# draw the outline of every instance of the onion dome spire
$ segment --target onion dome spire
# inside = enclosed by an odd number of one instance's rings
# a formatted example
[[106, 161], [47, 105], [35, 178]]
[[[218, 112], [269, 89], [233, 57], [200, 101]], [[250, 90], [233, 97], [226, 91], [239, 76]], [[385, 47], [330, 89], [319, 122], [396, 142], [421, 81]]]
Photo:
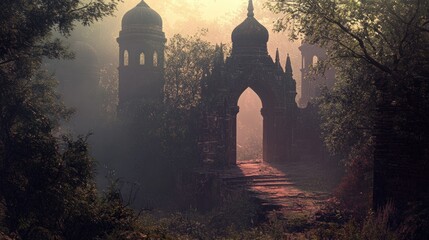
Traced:
[[250, 17], [254, 17], [254, 11], [253, 0], [249, 0], [248, 7], [248, 12], [247, 16]]
[[148, 6], [147, 3], [146, 4], [144, 0], [140, 0], [142, 1], [136, 6], [140, 6], [149, 8], [149, 4]]
[[232, 40], [233, 44], [232, 55], [253, 56], [268, 56], [267, 43], [269, 39], [269, 33], [267, 29], [260, 23], [255, 19], [254, 14], [254, 9], [253, 0], [249, 0], [247, 17], [241, 24], [236, 27], [232, 33]]

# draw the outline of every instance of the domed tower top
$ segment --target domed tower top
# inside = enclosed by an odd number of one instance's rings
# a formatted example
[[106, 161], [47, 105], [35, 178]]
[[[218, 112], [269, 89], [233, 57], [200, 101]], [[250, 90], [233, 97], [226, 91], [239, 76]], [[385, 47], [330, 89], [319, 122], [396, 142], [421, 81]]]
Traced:
[[155, 28], [162, 29], [163, 22], [161, 17], [158, 13], [148, 6], [149, 5], [142, 0], [138, 5], [129, 11], [125, 14], [122, 20], [122, 30], [135, 30], [149, 28]]
[[253, 1], [249, 0], [247, 18], [240, 25], [236, 27], [232, 33], [233, 50], [233, 54], [238, 55], [252, 55], [250, 56], [259, 55], [267, 55], [267, 43], [269, 39], [269, 33], [267, 29], [254, 18], [254, 12]]
[[142, 0], [139, 4], [125, 14], [122, 20], [122, 29], [117, 40], [119, 47], [119, 102], [118, 109], [126, 109], [127, 104], [137, 100], [140, 101], [144, 100], [157, 101], [163, 99], [164, 73], [165, 45], [166, 41], [165, 34], [162, 29], [163, 23], [161, 16], [155, 11], [149, 7], [146, 1]]

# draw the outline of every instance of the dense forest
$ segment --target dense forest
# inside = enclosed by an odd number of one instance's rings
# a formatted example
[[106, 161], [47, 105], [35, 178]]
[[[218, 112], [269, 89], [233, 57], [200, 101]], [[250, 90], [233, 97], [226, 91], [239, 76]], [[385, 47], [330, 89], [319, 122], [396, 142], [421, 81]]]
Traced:
[[[267, 210], [246, 189], [224, 190], [201, 164], [198, 146], [199, 112], [203, 109], [201, 81], [232, 53], [229, 44], [214, 44], [205, 38], [207, 29], [190, 36], [178, 33], [167, 40], [165, 54], [165, 83], [162, 102], [140, 101], [129, 102], [118, 111], [117, 66], [102, 66], [93, 78], [98, 82], [87, 83], [85, 74], [79, 75], [89, 64], [79, 63], [65, 71], [61, 61], [78, 61], [82, 52], [92, 59], [91, 50], [84, 44], [70, 44], [76, 29], [88, 28], [115, 13], [122, 0], [36, 0], [1, 0], [0, 9], [0, 239], [10, 240], [23, 239], [243, 239], [429, 239], [429, 0], [264, 0], [264, 7], [277, 15], [270, 27], [279, 32], [288, 32], [290, 39], [326, 48], [327, 56], [312, 68], [312, 74], [322, 76], [330, 67], [336, 70], [335, 86], [325, 90], [309, 104], [317, 121], [307, 128], [319, 130], [325, 156], [323, 162], [304, 162], [304, 174], [321, 180], [311, 186], [312, 190], [328, 189], [330, 193], [317, 210], [310, 215], [302, 214], [283, 215], [275, 211]], [[67, 105], [67, 101], [83, 105], [80, 110]], [[76, 115], [87, 122], [76, 127]], [[205, 189], [208, 185], [217, 187], [209, 195]], [[61, 81], [62, 74], [72, 77], [70, 82]]]

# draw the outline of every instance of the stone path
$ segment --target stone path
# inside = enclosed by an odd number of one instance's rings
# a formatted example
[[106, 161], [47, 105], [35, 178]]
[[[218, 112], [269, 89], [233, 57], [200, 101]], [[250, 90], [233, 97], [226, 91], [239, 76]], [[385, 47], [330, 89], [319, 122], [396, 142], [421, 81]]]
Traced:
[[[243, 161], [238, 163], [237, 167], [226, 170], [220, 175], [223, 181], [230, 189], [245, 189], [260, 202], [264, 210], [280, 212], [285, 216], [293, 216], [300, 215], [312, 218], [322, 205], [330, 196], [327, 192], [321, 192], [304, 190], [291, 179], [289, 173], [281, 169], [287, 168], [287, 164], [277, 165], [270, 165], [257, 160], [251, 161]], [[293, 167], [288, 168], [293, 171]]]

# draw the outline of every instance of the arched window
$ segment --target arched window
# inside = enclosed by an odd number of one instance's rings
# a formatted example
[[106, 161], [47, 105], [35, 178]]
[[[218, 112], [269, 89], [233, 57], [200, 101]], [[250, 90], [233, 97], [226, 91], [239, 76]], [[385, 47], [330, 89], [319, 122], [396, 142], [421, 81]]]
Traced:
[[318, 56], [313, 56], [312, 62], [313, 66], [316, 66], [317, 65], [319, 60]]
[[128, 66], [129, 64], [129, 54], [127, 50], [125, 50], [124, 53], [123, 58], [124, 56], [124, 63], [123, 61], [124, 66]]
[[158, 65], [158, 54], [155, 50], [153, 57], [153, 66], [157, 67]]
[[145, 65], [145, 55], [143, 51], [140, 55], [140, 61], [139, 59], [140, 65]]

